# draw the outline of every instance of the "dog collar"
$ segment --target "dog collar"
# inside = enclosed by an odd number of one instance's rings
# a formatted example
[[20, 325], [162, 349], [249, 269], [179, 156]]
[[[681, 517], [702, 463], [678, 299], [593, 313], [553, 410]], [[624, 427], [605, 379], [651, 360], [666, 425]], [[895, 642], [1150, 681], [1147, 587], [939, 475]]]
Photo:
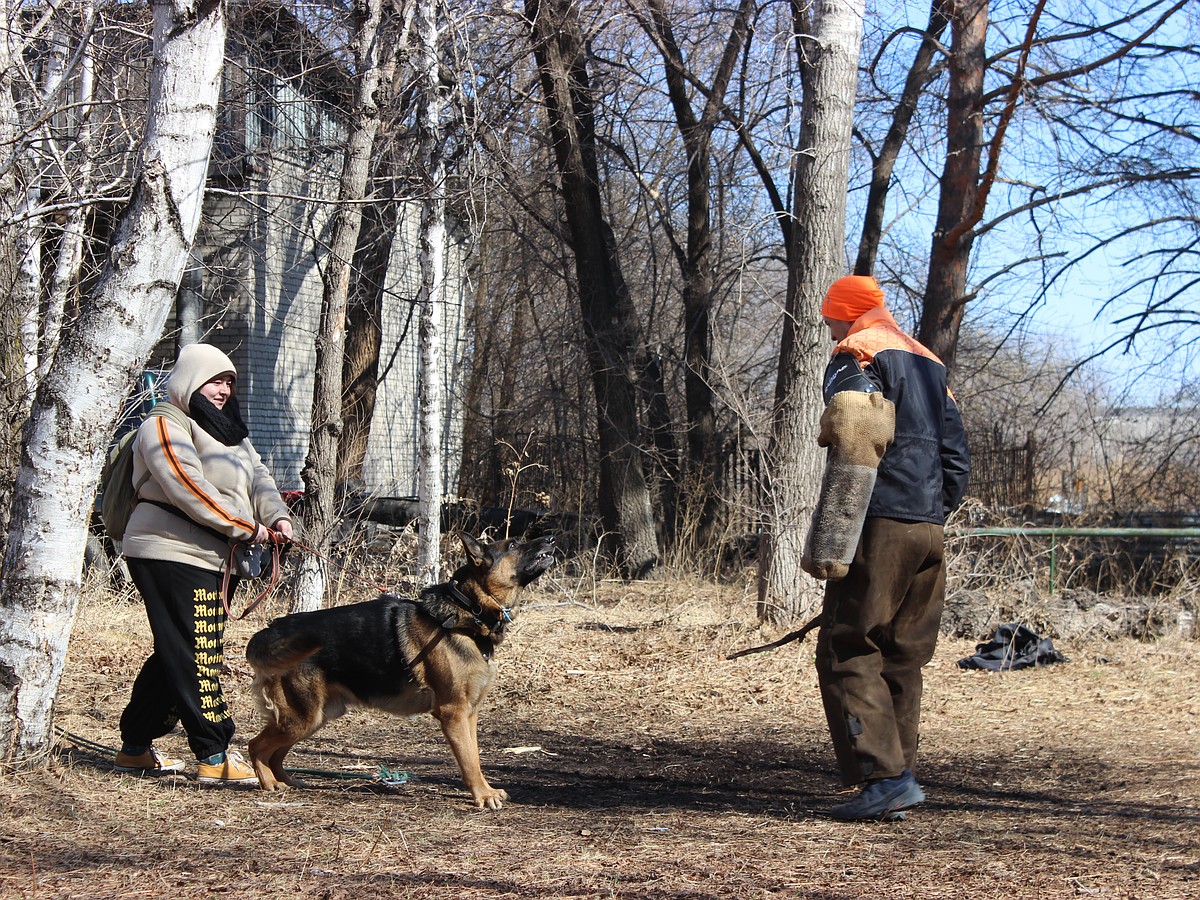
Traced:
[[481, 605], [473, 602], [458, 586], [454, 581], [448, 581], [445, 586], [446, 593], [452, 601], [458, 606], [478, 618], [482, 616], [484, 611]]
[[[499, 634], [512, 620], [509, 608], [501, 607], [495, 623], [488, 623], [483, 620], [484, 610], [482, 605], [472, 601], [458, 586], [452, 579], [444, 585], [446, 595], [456, 605], [473, 616], [476, 624], [489, 628], [493, 633]], [[454, 626], [448, 621], [442, 626], [449, 628]]]

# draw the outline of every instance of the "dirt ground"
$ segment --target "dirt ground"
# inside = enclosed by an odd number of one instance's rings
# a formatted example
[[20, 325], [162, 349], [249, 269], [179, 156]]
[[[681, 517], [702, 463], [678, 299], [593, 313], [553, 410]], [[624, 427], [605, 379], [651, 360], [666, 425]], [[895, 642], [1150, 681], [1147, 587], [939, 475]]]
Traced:
[[[997, 674], [959, 670], [955, 661], [974, 650], [975, 640], [946, 638], [928, 669], [920, 777], [930, 801], [900, 823], [838, 823], [822, 813], [840, 800], [816, 685], [811, 641], [727, 662], [724, 654], [778, 637], [756, 627], [750, 585], [584, 583], [558, 577], [528, 595], [499, 657], [500, 678], [481, 719], [484, 771], [513, 798], [500, 812], [473, 810], [434, 721], [354, 711], [298, 748], [289, 765], [310, 771], [307, 790], [268, 795], [256, 790], [202, 788], [191, 778], [141, 779], [112, 772], [117, 718], [150, 640], [137, 602], [95, 596], [86, 601], [76, 626], [58, 709], [62, 751], [45, 770], [0, 776], [0, 898], [379, 898], [620, 897], [624, 898], [895, 897], [1196, 897], [1200, 892], [1200, 643], [1177, 638], [1056, 643], [1070, 661], [1034, 670]], [[277, 607], [230, 625], [226, 690], [239, 723], [238, 747], [257, 730], [242, 650]], [[168, 754], [189, 757], [178, 732], [160, 743]]]

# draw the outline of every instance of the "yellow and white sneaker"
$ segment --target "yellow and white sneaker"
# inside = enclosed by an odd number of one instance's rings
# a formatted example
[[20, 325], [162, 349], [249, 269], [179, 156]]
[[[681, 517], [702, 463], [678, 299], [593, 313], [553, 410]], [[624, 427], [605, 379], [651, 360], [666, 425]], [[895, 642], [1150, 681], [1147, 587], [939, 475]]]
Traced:
[[226, 753], [224, 761], [216, 764], [200, 762], [198, 768], [198, 781], [202, 783], [211, 784], [257, 786], [259, 782], [253, 769], [237, 751], [230, 750]]
[[181, 772], [185, 766], [183, 761], [169, 758], [164, 756], [152, 747], [138, 755], [131, 755], [119, 750], [115, 758], [115, 771], [120, 773], [142, 775], [154, 775], [173, 774]]

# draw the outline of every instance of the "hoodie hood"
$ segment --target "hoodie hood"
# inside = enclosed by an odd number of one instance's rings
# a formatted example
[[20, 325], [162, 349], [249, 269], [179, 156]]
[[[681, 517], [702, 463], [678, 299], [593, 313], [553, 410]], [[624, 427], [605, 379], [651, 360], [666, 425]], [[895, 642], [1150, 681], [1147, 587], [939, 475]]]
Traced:
[[167, 395], [170, 402], [184, 411], [188, 411], [193, 393], [204, 384], [216, 376], [226, 372], [233, 373], [236, 387], [237, 372], [232, 360], [222, 351], [209, 344], [195, 343], [182, 348], [166, 384]]

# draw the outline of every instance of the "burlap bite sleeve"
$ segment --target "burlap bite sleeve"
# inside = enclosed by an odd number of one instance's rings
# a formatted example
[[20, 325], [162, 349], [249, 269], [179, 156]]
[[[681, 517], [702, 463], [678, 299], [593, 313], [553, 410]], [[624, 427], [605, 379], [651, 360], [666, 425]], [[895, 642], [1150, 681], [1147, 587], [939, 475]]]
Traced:
[[818, 444], [829, 449], [819, 498], [805, 543], [801, 564], [804, 571], [817, 578], [835, 580], [846, 576], [860, 536], [875, 482], [877, 468], [887, 446], [895, 436], [895, 406], [881, 394], [844, 391], [834, 395], [822, 415]]

